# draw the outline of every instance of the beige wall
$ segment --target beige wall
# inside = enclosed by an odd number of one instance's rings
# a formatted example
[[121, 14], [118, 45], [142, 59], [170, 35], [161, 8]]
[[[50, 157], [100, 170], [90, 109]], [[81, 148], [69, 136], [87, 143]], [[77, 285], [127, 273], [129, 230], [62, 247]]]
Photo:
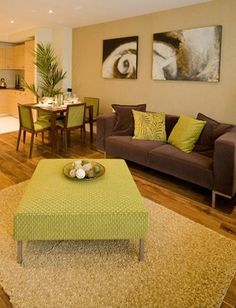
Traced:
[[[203, 4], [150, 14], [138, 17], [74, 29], [73, 34], [73, 56], [72, 87], [74, 92], [81, 98], [88, 96], [101, 97], [101, 112], [110, 111], [110, 104], [115, 103], [127, 104], [132, 103], [147, 103], [147, 110], [158, 111], [165, 111], [166, 113], [177, 114], [185, 113], [194, 116], [199, 112], [204, 113], [221, 121], [236, 123], [236, 0], [216, 0]], [[151, 80], [152, 62], [152, 37], [154, 33], [180, 29], [208, 26], [212, 25], [223, 25], [223, 31], [221, 57], [221, 75], [219, 83], [196, 82], [186, 81], [155, 81]], [[135, 35], [139, 36], [138, 80], [102, 79], [102, 47], [103, 39], [116, 38]]]
[[36, 43], [51, 43], [61, 65], [62, 70], [67, 73], [65, 79], [58, 84], [62, 87], [63, 91], [66, 91], [67, 89], [72, 87], [72, 29], [67, 27], [61, 26], [55, 26], [53, 27], [39, 27], [35, 29], [35, 39]]

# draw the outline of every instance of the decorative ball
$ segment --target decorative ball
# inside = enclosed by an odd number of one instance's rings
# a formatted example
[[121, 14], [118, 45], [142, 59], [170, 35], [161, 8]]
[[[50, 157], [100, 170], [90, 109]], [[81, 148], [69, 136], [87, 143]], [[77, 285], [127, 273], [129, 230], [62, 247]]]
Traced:
[[87, 163], [82, 166], [83, 170], [88, 171], [91, 169], [92, 169], [92, 164], [91, 163]]
[[73, 162], [73, 166], [75, 169], [79, 169], [80, 168], [82, 164], [82, 160], [77, 160]]
[[73, 178], [76, 177], [76, 169], [71, 169], [69, 172], [69, 176]]
[[82, 160], [82, 163], [80, 164], [84, 165], [90, 162], [87, 160]]
[[94, 168], [94, 172], [96, 173], [100, 172], [100, 166], [99, 165], [95, 165]]
[[86, 171], [86, 175], [88, 178], [92, 178], [96, 176], [95, 175], [94, 168], [92, 168]]
[[79, 179], [83, 179], [84, 178], [86, 174], [84, 170], [80, 168], [76, 170], [76, 177]]

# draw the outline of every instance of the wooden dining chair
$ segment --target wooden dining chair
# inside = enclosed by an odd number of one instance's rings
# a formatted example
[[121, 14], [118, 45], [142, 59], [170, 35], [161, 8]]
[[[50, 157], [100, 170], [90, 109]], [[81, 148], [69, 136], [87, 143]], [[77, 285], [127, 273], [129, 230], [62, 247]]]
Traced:
[[32, 156], [32, 151], [34, 140], [34, 135], [38, 133], [42, 133], [42, 142], [44, 145], [44, 132], [51, 129], [51, 125], [48, 121], [44, 121], [38, 120], [34, 122], [33, 117], [32, 111], [32, 107], [28, 105], [18, 104], [19, 124], [19, 131], [17, 141], [16, 151], [18, 151], [21, 137], [21, 133], [23, 130], [23, 143], [25, 143], [26, 133], [27, 132], [31, 134], [29, 157], [30, 159]]
[[85, 134], [85, 115], [86, 105], [83, 103], [82, 105], [81, 103], [79, 104], [68, 105], [67, 108], [65, 119], [57, 120], [56, 123], [57, 127], [62, 130], [63, 142], [64, 146], [64, 150], [67, 151], [67, 148], [69, 144], [70, 132], [71, 130], [80, 129], [81, 131], [82, 139], [84, 142]]
[[[96, 119], [99, 113], [99, 98], [89, 97], [84, 97], [84, 104], [85, 102], [86, 106], [91, 106], [92, 104], [93, 108], [93, 121], [96, 121]], [[90, 118], [89, 120], [89, 110], [86, 110], [86, 114], [85, 121], [86, 123], [89, 122]]]

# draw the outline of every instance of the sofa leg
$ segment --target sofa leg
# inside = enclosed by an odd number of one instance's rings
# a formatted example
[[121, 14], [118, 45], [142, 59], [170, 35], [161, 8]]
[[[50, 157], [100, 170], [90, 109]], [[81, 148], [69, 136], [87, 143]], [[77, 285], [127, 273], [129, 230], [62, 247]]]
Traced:
[[212, 208], [215, 208], [216, 199], [216, 195], [219, 195], [226, 198], [231, 199], [232, 199], [232, 197], [228, 195], [218, 192], [213, 190], [212, 193]]
[[212, 194], [212, 205], [211, 203], [213, 209], [214, 208], [215, 208], [216, 194], [216, 193], [213, 189]]
[[107, 155], [105, 151], [104, 154], [104, 158], [107, 158]]

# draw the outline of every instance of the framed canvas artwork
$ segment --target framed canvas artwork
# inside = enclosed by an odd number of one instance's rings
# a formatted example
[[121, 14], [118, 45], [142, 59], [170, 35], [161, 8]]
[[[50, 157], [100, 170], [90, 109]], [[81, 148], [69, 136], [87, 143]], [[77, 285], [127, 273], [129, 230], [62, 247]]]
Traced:
[[219, 25], [215, 26], [173, 31], [160, 33], [155, 33], [153, 36], [153, 54], [152, 77], [153, 80], [184, 80], [195, 81], [218, 82], [220, 78], [220, 54], [221, 48], [222, 26]]
[[131, 36], [133, 37], [128, 37], [103, 40], [103, 55], [102, 74], [103, 78], [107, 78], [130, 79], [137, 79], [137, 74], [138, 52], [138, 36]]

